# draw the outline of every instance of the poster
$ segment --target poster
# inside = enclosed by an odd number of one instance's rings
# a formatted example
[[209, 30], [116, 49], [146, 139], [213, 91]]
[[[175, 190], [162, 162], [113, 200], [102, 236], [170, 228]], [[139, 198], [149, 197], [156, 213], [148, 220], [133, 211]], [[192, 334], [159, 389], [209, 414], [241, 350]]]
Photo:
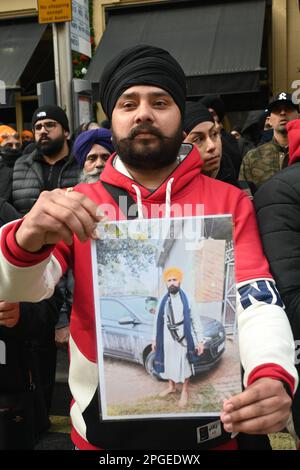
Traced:
[[231, 216], [221, 216], [167, 219], [148, 219], [100, 223], [98, 227], [99, 239], [92, 244], [92, 255], [98, 358], [101, 414], [103, 420], [148, 419], [163, 417], [220, 416], [223, 400], [241, 391], [241, 381], [235, 306], [236, 299]]

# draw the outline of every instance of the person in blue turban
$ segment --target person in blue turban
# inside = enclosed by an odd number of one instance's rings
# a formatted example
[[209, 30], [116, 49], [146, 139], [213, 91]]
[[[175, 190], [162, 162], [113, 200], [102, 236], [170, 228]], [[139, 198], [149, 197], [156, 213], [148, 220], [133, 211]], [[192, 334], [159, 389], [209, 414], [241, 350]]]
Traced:
[[115, 151], [112, 142], [112, 135], [110, 130], [103, 128], [98, 128], [82, 132], [76, 139], [73, 146], [73, 153], [82, 171], [80, 178], [80, 182], [87, 183], [93, 183], [98, 181], [99, 177], [105, 166], [106, 162], [111, 154]]

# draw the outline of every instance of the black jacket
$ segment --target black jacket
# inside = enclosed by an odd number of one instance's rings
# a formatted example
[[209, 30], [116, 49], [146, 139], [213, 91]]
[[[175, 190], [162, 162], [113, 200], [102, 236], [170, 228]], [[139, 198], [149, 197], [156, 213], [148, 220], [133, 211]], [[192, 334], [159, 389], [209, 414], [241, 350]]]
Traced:
[[7, 202], [7, 201], [0, 197], [0, 227], [9, 222], [17, 219], [21, 217], [21, 216], [12, 205]]
[[[31, 449], [38, 434], [48, 426], [47, 408], [40, 384], [38, 361], [38, 352], [35, 341], [45, 339], [52, 332], [57, 321], [62, 301], [60, 292], [56, 289], [54, 296], [50, 299], [36, 303], [20, 302], [20, 321], [13, 327], [0, 326], [0, 450], [9, 449]], [[0, 226], [20, 217], [18, 213], [12, 206], [0, 198]]]
[[286, 168], [278, 173], [272, 178], [263, 184], [256, 194], [254, 199], [260, 231], [263, 243], [265, 253], [270, 264], [271, 271], [274, 277], [280, 293], [286, 306], [286, 310], [292, 327], [295, 338], [300, 338], [300, 161]]
[[[65, 188], [75, 186], [78, 182], [80, 170], [77, 161], [71, 156], [52, 166], [45, 163], [39, 151], [36, 148], [31, 154], [25, 155], [18, 159], [14, 167], [13, 176], [13, 181], [12, 198], [14, 207], [22, 214], [27, 213], [33, 206], [42, 191], [57, 188]], [[51, 171], [56, 172], [55, 179], [55, 185], [50, 181], [48, 185], [44, 177], [45, 173], [43, 170], [46, 165]]]
[[[255, 195], [254, 201], [257, 212], [257, 216], [265, 253], [270, 264], [270, 268], [286, 308], [286, 312], [290, 322], [295, 340], [300, 340], [300, 160], [275, 175], [261, 186]], [[294, 423], [298, 435], [300, 436], [300, 394], [299, 387], [294, 401], [293, 410]], [[299, 374], [300, 366], [296, 364]]]
[[226, 153], [222, 152], [222, 156], [221, 161], [220, 168], [217, 175], [216, 174], [216, 179], [227, 183], [237, 187], [240, 188], [240, 186], [237, 178], [235, 172], [235, 170], [231, 161], [230, 157]]
[[16, 161], [22, 155], [21, 151], [16, 151], [6, 148], [0, 147], [0, 198], [12, 203], [12, 190], [13, 172], [13, 168]]
[[235, 138], [229, 133], [222, 129], [221, 131], [222, 149], [222, 153], [223, 157], [226, 156], [231, 163], [232, 168], [233, 167], [236, 179], [238, 177], [241, 163], [242, 160], [239, 147], [237, 142]]

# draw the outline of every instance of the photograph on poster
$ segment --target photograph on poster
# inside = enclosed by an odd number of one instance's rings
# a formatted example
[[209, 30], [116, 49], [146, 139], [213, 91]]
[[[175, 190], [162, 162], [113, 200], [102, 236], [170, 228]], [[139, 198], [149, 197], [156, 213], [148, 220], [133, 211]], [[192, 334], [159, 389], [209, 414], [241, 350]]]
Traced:
[[94, 293], [97, 339], [101, 414], [103, 420], [142, 419], [162, 417], [219, 416], [223, 400], [241, 391], [241, 380], [237, 325], [235, 308], [236, 296], [234, 270], [234, 254], [232, 236], [232, 219], [230, 215], [168, 219], [148, 219], [100, 223], [98, 227], [99, 239], [93, 243], [92, 250]]

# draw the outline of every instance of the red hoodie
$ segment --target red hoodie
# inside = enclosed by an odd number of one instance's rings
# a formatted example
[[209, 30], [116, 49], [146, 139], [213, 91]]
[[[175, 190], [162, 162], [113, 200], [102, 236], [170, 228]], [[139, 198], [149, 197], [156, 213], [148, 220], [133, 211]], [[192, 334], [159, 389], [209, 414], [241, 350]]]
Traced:
[[288, 165], [291, 165], [299, 160], [300, 160], [300, 119], [296, 119], [298, 120], [294, 120], [287, 123], [286, 128], [288, 132], [289, 152], [289, 161]]
[[[201, 160], [198, 152], [194, 147], [188, 155], [153, 193], [138, 184], [143, 205], [148, 210], [158, 204], [161, 210], [159, 216], [164, 216], [166, 192], [170, 179], [174, 178], [171, 187], [171, 206], [182, 207], [187, 204], [185, 216], [196, 215], [196, 204], [203, 204], [205, 215], [232, 214], [234, 225], [234, 238], [236, 265], [236, 281], [243, 289], [243, 294], [238, 295], [238, 308], [242, 363], [245, 371], [245, 383], [248, 384], [263, 376], [278, 378], [286, 381], [293, 391], [296, 383], [296, 373], [293, 367], [293, 350], [288, 341], [279, 346], [284, 333], [289, 340], [290, 329], [285, 316], [279, 307], [263, 297], [264, 293], [248, 308], [244, 308], [243, 298], [250, 284], [258, 280], [272, 284], [272, 277], [269, 272], [268, 264], [263, 254], [252, 204], [244, 192], [228, 184], [212, 179], [201, 174]], [[71, 410], [71, 416], [73, 425], [72, 440], [79, 448], [110, 447], [109, 440], [118, 448], [137, 449], [153, 448], [149, 440], [153, 431], [147, 423], [131, 422], [129, 428], [124, 427], [124, 423], [114, 423], [113, 430], [100, 423], [98, 415], [97, 395], [98, 375], [96, 360], [96, 344], [90, 242], [82, 243], [75, 237], [72, 247], [60, 242], [56, 247], [50, 262], [46, 265], [51, 249], [46, 249], [41, 253], [32, 254], [22, 250], [16, 245], [14, 234], [18, 225], [9, 225], [4, 229], [2, 237], [0, 271], [7, 271], [2, 276], [3, 282], [0, 287], [0, 294], [9, 299], [16, 296], [14, 289], [10, 292], [4, 280], [17, 276], [16, 281], [22, 285], [23, 291], [18, 291], [20, 296], [40, 298], [47, 295], [61, 273], [69, 266], [73, 268], [75, 283], [74, 298], [70, 329], [70, 386], [74, 399]], [[184, 443], [185, 449], [198, 448], [196, 427], [204, 421], [195, 420], [161, 420], [159, 425], [161, 445], [160, 449], [166, 448], [164, 439], [168, 438], [174, 429], [173, 437], [169, 444], [181, 449], [178, 434], [179, 432], [181, 441], [186, 438], [190, 444]], [[113, 163], [116, 156], [112, 155], [109, 159], [101, 176], [102, 181], [124, 188], [136, 202], [138, 194], [132, 185], [137, 183], [114, 168]], [[79, 185], [74, 189], [86, 195], [105, 210], [105, 204], [109, 204], [118, 209], [117, 204], [100, 183]], [[268, 331], [268, 341], [264, 335], [264, 331]], [[122, 447], [122, 441], [127, 442], [127, 447]], [[212, 441], [211, 448], [217, 445]], [[133, 440], [130, 445], [128, 439]]]

